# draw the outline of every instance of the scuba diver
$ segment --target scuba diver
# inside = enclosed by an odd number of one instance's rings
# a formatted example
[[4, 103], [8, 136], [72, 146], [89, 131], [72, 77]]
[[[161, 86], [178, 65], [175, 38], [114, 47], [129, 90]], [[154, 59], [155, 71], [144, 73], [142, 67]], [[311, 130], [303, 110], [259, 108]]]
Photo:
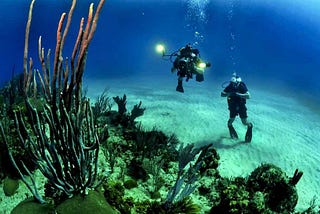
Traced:
[[245, 137], [245, 142], [251, 142], [252, 136], [252, 132], [253, 124], [247, 120], [247, 116], [246, 99], [250, 99], [250, 94], [244, 82], [242, 82], [241, 78], [234, 73], [233, 74], [233, 75], [228, 86], [221, 92], [221, 96], [223, 97], [227, 97], [228, 104], [228, 108], [230, 113], [230, 117], [227, 124], [228, 126], [229, 132], [232, 139], [238, 139], [238, 137], [237, 133], [232, 124], [234, 121], [236, 116], [239, 115], [243, 124], [247, 126], [247, 129]]
[[191, 78], [192, 79], [194, 73], [196, 76], [196, 81], [201, 82], [204, 80], [204, 74], [203, 76], [205, 66], [206, 67], [210, 67], [212, 65], [209, 63], [202, 63], [199, 57], [200, 53], [198, 49], [192, 48], [191, 44], [187, 44], [186, 46], [179, 49], [180, 50], [176, 52], [176, 58], [173, 63], [173, 67], [171, 69], [172, 74], [173, 72], [177, 71], [178, 80], [178, 84], [176, 88], [176, 91], [181, 92], [183, 93], [184, 91], [182, 83], [183, 82], [183, 78], [186, 77], [186, 81], [187, 81]]
[[[162, 51], [163, 57], [167, 56], [170, 57], [170, 61], [174, 63], [171, 69], [172, 74], [176, 71], [177, 71], [178, 80], [178, 84], [176, 88], [176, 91], [181, 92], [183, 93], [184, 91], [182, 83], [183, 82], [183, 78], [186, 77], [186, 82], [190, 79], [192, 79], [194, 74], [196, 75], [196, 81], [201, 82], [204, 80], [204, 68], [212, 66], [211, 65], [211, 64], [207, 62], [207, 63], [202, 62], [200, 58], [200, 54], [199, 50], [192, 47], [190, 43], [185, 46], [181, 48], [173, 53], [169, 55], [165, 55], [164, 53], [164, 49], [162, 49]], [[173, 62], [171, 57], [176, 57]]]

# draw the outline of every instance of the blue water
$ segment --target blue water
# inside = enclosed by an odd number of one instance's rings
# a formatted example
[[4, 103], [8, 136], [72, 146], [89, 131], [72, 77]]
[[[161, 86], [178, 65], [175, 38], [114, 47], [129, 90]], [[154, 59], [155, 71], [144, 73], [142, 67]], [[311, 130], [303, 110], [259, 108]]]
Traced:
[[[307, 1], [299, 0], [294, 1], [284, 0], [280, 2], [275, 0], [260, 1], [256, 0], [241, 1], [237, 0], [136, 0], [107, 0], [104, 6], [95, 36], [90, 47], [85, 76], [101, 78], [114, 78], [126, 76], [146, 76], [159, 78], [170, 75], [170, 63], [161, 59], [154, 49], [155, 45], [160, 42], [164, 44], [168, 53], [172, 52], [188, 43], [194, 44], [200, 50], [202, 58], [211, 62], [213, 66], [209, 69], [206, 75], [206, 81], [217, 80], [221, 82], [228, 79], [233, 71], [238, 72], [249, 85], [263, 85], [266, 90], [280, 86], [299, 94], [309, 95], [316, 102], [320, 102], [320, 76], [319, 72], [320, 64], [320, 18], [317, 12], [320, 8], [320, 3], [314, 0]], [[9, 81], [13, 68], [17, 74], [22, 71], [25, 25], [30, 1], [16, 0], [2, 0], [0, 4], [1, 19], [0, 26], [0, 82]], [[30, 36], [29, 55], [34, 58], [36, 68], [40, 68], [37, 62], [37, 43], [39, 35], [43, 35], [43, 47], [54, 50], [55, 44], [56, 27], [61, 13], [69, 11], [70, 1], [36, 0]], [[80, 17], [86, 16], [89, 2], [83, 0], [77, 3], [72, 25], [64, 51], [64, 56], [70, 56], [74, 40], [77, 34]], [[95, 6], [99, 2], [94, 0]]]

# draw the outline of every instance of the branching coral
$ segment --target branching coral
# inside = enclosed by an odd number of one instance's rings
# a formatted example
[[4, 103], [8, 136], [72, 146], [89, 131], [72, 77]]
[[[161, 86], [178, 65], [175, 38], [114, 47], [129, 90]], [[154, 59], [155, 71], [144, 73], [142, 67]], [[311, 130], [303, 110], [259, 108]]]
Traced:
[[[82, 78], [86, 62], [88, 48], [96, 29], [97, 23], [104, 1], [100, 1], [95, 14], [93, 12], [93, 4], [90, 4], [87, 25], [83, 30], [84, 18], [81, 19], [79, 31], [72, 55], [70, 68], [68, 59], [64, 59], [62, 55], [64, 44], [67, 36], [76, 2], [76, 0], [73, 0], [64, 30], [62, 27], [67, 13], [62, 13], [57, 30], [57, 38], [52, 77], [50, 74], [50, 50], [48, 51], [46, 59], [44, 49], [41, 44], [41, 36], [39, 39], [39, 57], [42, 67], [42, 73], [37, 70], [36, 73], [42, 89], [45, 102], [43, 112], [39, 112], [30, 101], [30, 97], [37, 95], [37, 82], [35, 74], [33, 71], [33, 62], [31, 58], [27, 67], [29, 33], [31, 23], [34, 0], [30, 3], [29, 15], [26, 30], [24, 56], [24, 93], [27, 110], [28, 119], [26, 120], [19, 110], [15, 114], [15, 122], [19, 134], [19, 138], [23, 145], [31, 150], [32, 161], [36, 162], [41, 172], [48, 180], [50, 186], [70, 197], [75, 194], [82, 193], [86, 193], [88, 188], [96, 186], [101, 181], [98, 176], [97, 167], [99, 148], [99, 142], [93, 122], [93, 117], [89, 101], [82, 98]], [[12, 161], [20, 173], [23, 180], [29, 189], [41, 204], [45, 201], [39, 194], [31, 173], [23, 163], [24, 168], [31, 177], [31, 184], [27, 181], [11, 155], [10, 156]], [[3, 129], [1, 125], [1, 132], [4, 137]], [[71, 74], [68, 73], [71, 67]]]
[[146, 109], [141, 107], [142, 102], [140, 100], [139, 104], [134, 105], [133, 109], [131, 111], [130, 118], [130, 122], [133, 126], [134, 122], [134, 121], [137, 117], [142, 116], [145, 110]]
[[141, 107], [142, 102], [140, 100], [139, 104], [134, 105], [133, 110], [132, 108], [131, 113], [127, 113], [126, 103], [127, 104], [126, 96], [125, 93], [121, 99], [119, 96], [113, 97], [113, 99], [116, 103], [118, 107], [118, 111], [115, 117], [112, 121], [112, 123], [116, 124], [120, 124], [125, 128], [130, 127], [134, 127], [135, 123], [135, 119], [140, 116], [142, 116], [145, 110], [146, 109]]
[[102, 94], [97, 97], [97, 99], [92, 108], [93, 113], [95, 121], [95, 124], [98, 124], [97, 121], [100, 117], [105, 116], [111, 111], [112, 106], [110, 98], [107, 95], [107, 89], [105, 89], [102, 93]]
[[127, 111], [126, 106], [127, 102], [126, 100], [126, 96], [125, 93], [121, 99], [119, 96], [113, 97], [114, 100], [118, 106], [118, 111], [119, 115], [124, 115], [126, 112]]

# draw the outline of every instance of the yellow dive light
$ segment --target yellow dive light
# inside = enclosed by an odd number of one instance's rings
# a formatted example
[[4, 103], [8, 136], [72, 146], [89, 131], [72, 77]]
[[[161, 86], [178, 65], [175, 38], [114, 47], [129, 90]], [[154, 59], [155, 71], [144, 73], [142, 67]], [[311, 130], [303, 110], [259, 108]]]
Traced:
[[156, 51], [159, 53], [164, 54], [165, 50], [165, 47], [161, 44], [157, 44], [156, 47]]
[[198, 65], [198, 67], [204, 69], [202, 68], [206, 68], [206, 63], [202, 62], [201, 61]]

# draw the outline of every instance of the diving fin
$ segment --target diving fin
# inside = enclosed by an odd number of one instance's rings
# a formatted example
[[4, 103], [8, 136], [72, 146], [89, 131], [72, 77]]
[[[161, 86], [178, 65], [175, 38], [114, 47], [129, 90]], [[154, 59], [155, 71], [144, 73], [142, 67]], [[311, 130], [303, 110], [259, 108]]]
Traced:
[[238, 139], [238, 136], [236, 131], [232, 125], [227, 127], [229, 128], [230, 137], [233, 139]]
[[251, 122], [247, 129], [247, 131], [245, 137], [245, 142], [251, 142], [252, 138], [252, 130], [253, 126]]

